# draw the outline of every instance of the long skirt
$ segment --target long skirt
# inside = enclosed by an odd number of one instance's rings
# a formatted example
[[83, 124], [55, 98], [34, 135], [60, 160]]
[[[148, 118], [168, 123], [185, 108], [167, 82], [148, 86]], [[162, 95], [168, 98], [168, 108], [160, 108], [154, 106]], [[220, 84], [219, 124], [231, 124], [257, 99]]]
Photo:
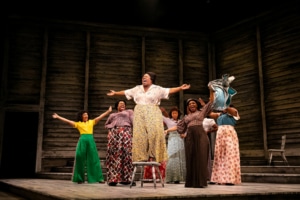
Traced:
[[184, 141], [180, 136], [177, 131], [173, 131], [175, 132], [170, 132], [168, 138], [168, 145], [167, 147], [168, 159], [166, 167], [166, 182], [185, 181], [186, 171], [185, 151], [184, 146]]
[[134, 109], [133, 131], [132, 146], [132, 150], [133, 162], [142, 161], [147, 161], [151, 157], [157, 162], [165, 162], [168, 158], [167, 154], [165, 137], [164, 132], [163, 120], [162, 116], [161, 111], [158, 106], [154, 105], [136, 105]]
[[97, 148], [95, 143], [93, 134], [81, 134], [76, 148], [75, 162], [74, 163], [72, 181], [75, 182], [85, 182], [85, 172], [87, 175], [87, 182], [90, 183], [102, 182], [104, 179], [101, 166]]
[[186, 163], [186, 178], [185, 187], [202, 188], [207, 186], [207, 182], [209, 177], [208, 167], [209, 153], [209, 139], [207, 135], [202, 126], [198, 125], [188, 127], [187, 135], [185, 139], [185, 143]]
[[223, 184], [229, 183], [230, 184], [240, 184], [241, 182], [240, 156], [239, 147], [239, 142], [238, 137], [236, 131], [233, 126], [229, 125], [222, 125], [218, 127], [216, 139], [214, 156], [214, 160], [212, 172], [211, 181], [216, 183]]
[[108, 136], [107, 153], [106, 157], [107, 177], [107, 182], [130, 182], [132, 177], [133, 168], [132, 161], [132, 131], [131, 127], [116, 127], [109, 130]]

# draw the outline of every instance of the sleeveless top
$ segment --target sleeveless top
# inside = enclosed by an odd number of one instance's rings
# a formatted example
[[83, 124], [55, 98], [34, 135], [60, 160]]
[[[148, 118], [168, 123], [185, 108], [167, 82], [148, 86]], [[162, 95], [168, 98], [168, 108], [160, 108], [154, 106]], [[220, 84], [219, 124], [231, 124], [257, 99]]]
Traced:
[[217, 119], [217, 124], [220, 125], [230, 125], [235, 126], [236, 124], [236, 119], [234, 119], [234, 117], [226, 113], [222, 113]]

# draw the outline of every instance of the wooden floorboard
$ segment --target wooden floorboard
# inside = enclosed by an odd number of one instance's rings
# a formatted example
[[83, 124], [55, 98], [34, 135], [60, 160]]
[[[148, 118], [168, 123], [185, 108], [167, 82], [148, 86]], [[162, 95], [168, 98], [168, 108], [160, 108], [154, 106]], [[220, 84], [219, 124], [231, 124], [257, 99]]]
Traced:
[[103, 184], [96, 183], [94, 184], [77, 184], [67, 180], [39, 179], [0, 179], [0, 189], [20, 196], [27, 200], [35, 199], [42, 200], [68, 200], [72, 199], [81, 200], [109, 200], [116, 199], [141, 200], [162, 199], [166, 200], [175, 199], [185, 200], [190, 199], [252, 199], [264, 199], [277, 200], [282, 199], [287, 200], [300, 198], [300, 184], [252, 183], [245, 182], [239, 185], [230, 186], [222, 185], [210, 185], [206, 188], [185, 188], [184, 183], [176, 184], [166, 184], [163, 188], [161, 184], [157, 184], [156, 190], [152, 183], [145, 183], [142, 188], [139, 181], [136, 186], [130, 188], [129, 185], [118, 185], [114, 187]]

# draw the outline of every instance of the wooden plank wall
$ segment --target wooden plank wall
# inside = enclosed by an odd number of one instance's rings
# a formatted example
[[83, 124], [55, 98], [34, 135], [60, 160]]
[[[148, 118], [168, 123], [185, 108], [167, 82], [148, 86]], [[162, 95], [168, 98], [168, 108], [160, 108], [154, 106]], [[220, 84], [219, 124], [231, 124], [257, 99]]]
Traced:
[[[82, 31], [56, 30], [48, 29], [48, 45], [46, 85], [45, 104], [45, 117], [44, 128], [42, 136], [43, 137], [42, 152], [43, 164], [42, 162], [43, 168], [52, 168], [51, 159], [58, 158], [69, 158], [74, 156], [74, 152], [78, 139], [78, 131], [67, 124], [58, 120], [52, 118], [52, 113], [56, 112], [63, 117], [76, 121], [77, 117], [77, 112], [84, 109], [85, 79], [85, 63], [86, 41], [86, 33]], [[51, 161], [48, 162], [47, 157]]]
[[280, 144], [278, 140], [283, 133], [287, 134], [287, 141], [286, 146], [287, 150], [286, 154], [289, 156], [299, 156], [300, 148], [300, 113], [300, 103], [299, 99], [300, 95], [299, 85], [300, 73], [300, 16], [298, 6], [288, 11], [282, 10], [272, 19], [267, 18], [266, 20], [261, 23], [261, 33], [263, 54], [262, 59], [264, 70], [265, 99], [268, 133], [268, 138], [267, 142], [269, 147], [272, 148], [278, 147]]
[[[91, 112], [100, 114], [107, 110], [110, 105], [112, 106], [115, 111], [114, 104], [117, 100], [122, 99], [126, 100], [125, 96], [119, 96], [109, 97], [105, 94], [111, 90], [117, 90], [115, 91], [123, 90], [136, 85], [141, 81], [141, 38], [132, 36], [123, 36], [119, 34], [110, 34], [98, 32], [91, 32], [91, 50], [90, 63], [89, 96], [88, 110]], [[104, 125], [106, 117], [94, 128], [95, 140], [100, 153], [99, 154], [100, 158], [105, 158], [107, 139], [107, 132], [104, 128]], [[127, 108], [133, 109], [135, 104], [131, 101], [127, 101]]]
[[[38, 138], [36, 171], [50, 171], [52, 167], [65, 165], [67, 161], [74, 158], [76, 146], [79, 134], [77, 130], [60, 121], [52, 119], [52, 113], [56, 112], [62, 116], [75, 121], [77, 112], [84, 109], [88, 110], [92, 119], [107, 110], [110, 105], [114, 106], [115, 101], [119, 99], [125, 99], [125, 97], [109, 97], [105, 94], [111, 89], [116, 90], [122, 90], [133, 87], [141, 83], [142, 74], [147, 71], [153, 71], [157, 73], [157, 84], [166, 87], [176, 87], [183, 83], [192, 83], [192, 90], [172, 95], [169, 100], [163, 100], [161, 105], [167, 109], [177, 106], [183, 109], [183, 102], [185, 98], [202, 96], [207, 99], [208, 95], [207, 84], [209, 80], [207, 74], [209, 68], [207, 58], [208, 35], [201, 33], [191, 33], [161, 30], [157, 29], [135, 29], [105, 25], [78, 23], [71, 23], [63, 21], [41, 21], [12, 18], [10, 23], [9, 34], [9, 43], [15, 47], [16, 51], [9, 51], [8, 58], [11, 62], [16, 62], [15, 67], [23, 78], [32, 82], [31, 86], [27, 86], [26, 90], [33, 92], [31, 88], [36, 87], [35, 93], [27, 96], [37, 99], [32, 104], [38, 113], [41, 109]], [[107, 132], [104, 128], [105, 118], [94, 129], [94, 135], [100, 158], [105, 160], [107, 140]], [[24, 103], [20, 97], [19, 105], [14, 104], [20, 95], [16, 95], [10, 87], [6, 97], [7, 100], [3, 110], [20, 110], [20, 107], [29, 107], [26, 100]], [[7, 77], [11, 87], [18, 88], [20, 93], [24, 91], [19, 84], [21, 76], [13, 76], [17, 71], [10, 71], [10, 62], [7, 67], [9, 72]], [[35, 46], [30, 51], [23, 54], [24, 59], [14, 60], [20, 50], [25, 49], [28, 45]], [[128, 101], [127, 107], [134, 109], [134, 101]], [[32, 55], [33, 53], [39, 56], [37, 60], [33, 60]], [[30, 61], [29, 65], [24, 65], [26, 60]], [[44, 91], [44, 96], [40, 96], [40, 91]], [[28, 67], [33, 73], [27, 72]]]
[[7, 76], [5, 76], [6, 95], [7, 95], [6, 101], [10, 103], [17, 104], [21, 104], [34, 105], [39, 104], [40, 84], [42, 57], [43, 33], [43, 29], [34, 26], [29, 29], [25, 26], [20, 25], [19, 27], [11, 26], [7, 36], [9, 41], [10, 41], [8, 49], [9, 49], [10, 58], [8, 61], [8, 65]]
[[[184, 54], [183, 59], [183, 78], [186, 82], [191, 84], [192, 87], [189, 91], [189, 95], [186, 95], [185, 100], [192, 97], [196, 98], [200, 97], [207, 101], [208, 101], [208, 89], [207, 85], [210, 80], [208, 75], [210, 70], [212, 70], [208, 60], [209, 55], [208, 48], [208, 41], [200, 37], [198, 41], [190, 40], [184, 40], [182, 45]], [[207, 58], [205, 59], [194, 59], [198, 57], [201, 58]]]
[[[145, 37], [145, 71], [150, 71], [157, 72], [158, 76], [156, 82], [156, 84], [160, 85], [164, 85], [166, 87], [175, 87], [179, 85], [179, 81], [178, 77], [179, 73], [179, 61], [178, 57], [179, 53], [178, 39], [172, 38], [167, 38], [159, 37], [161, 38], [153, 37]], [[165, 107], [179, 106], [179, 93], [170, 96], [170, 100], [162, 100], [162, 106]]]
[[[300, 141], [299, 126], [299, 90], [297, 86], [300, 78], [299, 68], [300, 36], [300, 18], [297, 10], [289, 9], [275, 12], [263, 17], [221, 30], [211, 35], [200, 33], [169, 31], [157, 29], [126, 27], [78, 22], [56, 21], [44, 21], [22, 18], [11, 18], [8, 24], [7, 45], [4, 54], [5, 65], [1, 82], [1, 125], [5, 119], [4, 111], [39, 112], [39, 121], [36, 171], [50, 171], [51, 167], [65, 165], [67, 160], [73, 159], [78, 138], [77, 130], [60, 121], [52, 119], [53, 111], [67, 118], [75, 120], [78, 110], [88, 109], [91, 119], [107, 110], [117, 100], [125, 97], [109, 97], [105, 94], [110, 90], [123, 90], [140, 84], [142, 74], [147, 71], [157, 72], [157, 84], [167, 87], [174, 87], [184, 83], [191, 83], [191, 90], [172, 95], [169, 100], [163, 100], [161, 105], [167, 109], [177, 105], [183, 112], [185, 100], [190, 97], [208, 99], [207, 83], [213, 78], [220, 78], [223, 73], [233, 74], [236, 78], [231, 85], [238, 93], [233, 98], [233, 103], [239, 110], [241, 119], [236, 126], [240, 141], [241, 159], [265, 159], [267, 148], [279, 147], [280, 137], [282, 133], [287, 133], [287, 153], [288, 159], [294, 158], [294, 163], [299, 165], [299, 145]], [[105, 117], [94, 129], [95, 138], [100, 158], [104, 159], [106, 154], [107, 132], [104, 128]], [[134, 101], [128, 101], [127, 108], [134, 108]], [[0, 139], [6, 134], [0, 129]], [[278, 23], [271, 23], [276, 19]], [[216, 72], [216, 77], [211, 76]]]
[[243, 29], [238, 29], [221, 32], [216, 35], [215, 50], [216, 48], [216, 65], [217, 77], [221, 78], [222, 74], [229, 74], [235, 76], [236, 79], [230, 85], [238, 92], [232, 99], [232, 104], [238, 108], [241, 119], [236, 127], [239, 138], [241, 155], [255, 157], [257, 156], [262, 157], [264, 156], [263, 135], [261, 119], [260, 96], [259, 88], [260, 88], [258, 76], [259, 77], [257, 62], [255, 26], [246, 28], [243, 25]]
[[232, 82], [232, 87], [238, 91], [237, 95], [233, 97], [233, 104], [238, 108], [241, 118], [236, 128], [238, 133], [242, 157], [260, 157], [268, 155], [263, 150], [269, 148], [280, 148], [281, 134], [287, 134], [286, 155], [289, 157], [288, 160], [293, 159], [291, 163], [299, 163], [295, 157], [299, 157], [300, 148], [299, 144], [300, 140], [300, 120], [299, 116], [300, 106], [299, 98], [300, 58], [300, 20], [299, 11], [296, 6], [295, 8], [283, 9], [277, 10], [270, 14], [261, 18], [258, 23], [257, 19], [248, 21], [242, 25], [233, 26], [217, 32], [214, 36], [215, 40], [216, 70], [218, 73], [217, 77], [221, 77], [222, 74], [227, 73], [234, 75], [237, 79]]

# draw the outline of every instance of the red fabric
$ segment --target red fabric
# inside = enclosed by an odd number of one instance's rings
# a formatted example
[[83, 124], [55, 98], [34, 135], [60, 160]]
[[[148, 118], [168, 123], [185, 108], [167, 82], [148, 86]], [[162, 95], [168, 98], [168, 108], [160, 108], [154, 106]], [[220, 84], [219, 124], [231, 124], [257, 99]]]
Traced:
[[[145, 166], [144, 169], [144, 179], [153, 179], [152, 172], [152, 167], [150, 166]], [[166, 161], [160, 163], [161, 165], [159, 167], [160, 172], [163, 180], [165, 180], [166, 170]], [[156, 169], [155, 171], [156, 179], [159, 179], [160, 178], [158, 173]]]

